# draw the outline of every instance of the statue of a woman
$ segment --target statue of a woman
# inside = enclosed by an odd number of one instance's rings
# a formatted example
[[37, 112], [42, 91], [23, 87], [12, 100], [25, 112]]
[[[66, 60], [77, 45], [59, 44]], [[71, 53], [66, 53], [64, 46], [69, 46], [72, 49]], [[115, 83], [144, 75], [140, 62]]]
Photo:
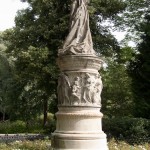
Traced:
[[69, 96], [70, 84], [68, 76], [63, 73], [62, 72], [58, 79], [58, 84], [57, 88], [58, 96], [58, 104], [61, 105], [70, 104]]
[[85, 83], [83, 89], [83, 97], [82, 98], [83, 102], [88, 103], [92, 103], [92, 97], [94, 88], [94, 84], [95, 80], [89, 73], [86, 73], [85, 76]]
[[73, 0], [71, 12], [71, 24], [70, 31], [64, 43], [63, 48], [59, 50], [58, 55], [71, 54], [95, 54], [95, 52], [93, 49], [93, 44], [90, 30], [89, 25], [89, 16], [87, 8], [88, 2], [90, 0]]
[[101, 81], [101, 77], [98, 73], [96, 76], [94, 89], [93, 92], [93, 96], [92, 100], [94, 104], [99, 105], [101, 105], [101, 94], [103, 86], [102, 79]]

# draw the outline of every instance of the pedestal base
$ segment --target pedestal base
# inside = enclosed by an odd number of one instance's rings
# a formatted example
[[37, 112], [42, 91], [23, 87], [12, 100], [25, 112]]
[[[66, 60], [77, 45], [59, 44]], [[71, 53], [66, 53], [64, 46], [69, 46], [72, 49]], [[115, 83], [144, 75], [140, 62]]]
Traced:
[[108, 150], [107, 146], [106, 135], [104, 133], [98, 134], [59, 134], [55, 133], [53, 134], [52, 145], [53, 149], [51, 150]]
[[58, 61], [58, 65], [61, 71], [58, 81], [58, 88], [57, 86], [58, 94], [58, 107], [59, 111], [56, 114], [57, 122], [56, 127], [56, 131], [52, 135], [52, 150], [108, 150], [107, 145], [106, 135], [102, 130], [102, 119], [103, 115], [100, 111], [101, 103], [101, 93], [103, 85], [102, 82], [101, 77], [98, 71], [101, 67], [103, 61], [98, 57], [94, 55], [81, 54], [79, 55], [70, 55], [60, 56], [57, 61]]
[[102, 131], [101, 127], [101, 123], [102, 113], [100, 113], [99, 108], [87, 107], [78, 107], [74, 108], [68, 107], [60, 107], [58, 113], [56, 113], [57, 121], [56, 131], [52, 134], [52, 150], [108, 150], [107, 146], [107, 142], [105, 133]]

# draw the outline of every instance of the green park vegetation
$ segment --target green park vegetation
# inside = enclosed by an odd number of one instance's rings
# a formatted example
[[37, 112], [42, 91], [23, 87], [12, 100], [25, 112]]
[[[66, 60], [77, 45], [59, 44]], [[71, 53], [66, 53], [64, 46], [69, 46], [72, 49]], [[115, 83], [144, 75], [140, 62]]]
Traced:
[[[102, 112], [104, 113], [103, 128], [109, 138], [109, 146], [112, 150], [116, 147], [121, 150], [128, 149], [143, 150], [148, 150], [148, 146], [150, 134], [150, 77], [150, 26], [150, 19], [149, 0], [92, 0], [89, 6], [91, 31], [94, 44], [94, 48], [99, 56], [101, 56], [108, 66], [102, 69], [100, 73], [102, 77], [104, 86], [102, 94]], [[15, 27], [6, 30], [0, 33], [0, 121], [0, 133], [50, 133], [54, 131], [55, 127], [55, 116], [53, 115], [57, 110], [57, 79], [59, 74], [59, 70], [56, 64], [57, 52], [58, 48], [62, 45], [63, 41], [67, 35], [68, 31], [70, 7], [70, 0], [23, 0], [29, 3], [28, 8], [18, 11], [15, 21]], [[110, 31], [115, 29], [121, 31], [126, 31], [126, 37], [119, 43]], [[9, 144], [15, 149], [34, 149], [31, 142], [25, 141], [19, 147], [17, 143]], [[42, 141], [37, 141], [37, 147], [42, 150], [47, 146], [47, 140]], [[9, 145], [0, 143], [0, 149], [9, 150]], [[135, 41], [136, 47], [131, 47], [126, 44], [130, 41]], [[131, 142], [131, 138], [136, 140]], [[136, 142], [140, 140], [143, 143]], [[134, 145], [136, 148], [131, 147]]]
[[[0, 144], [0, 149], [3, 150], [25, 150], [23, 149], [28, 150], [49, 150], [50, 146], [50, 140], [48, 139], [44, 139], [46, 140], [35, 140], [34, 142], [32, 141], [17, 141], [10, 143], [4, 143]], [[150, 144], [146, 143], [141, 145], [142, 144], [136, 144], [130, 145], [127, 143], [123, 141], [117, 141], [113, 139], [108, 142], [108, 144], [109, 150], [149, 150]]]

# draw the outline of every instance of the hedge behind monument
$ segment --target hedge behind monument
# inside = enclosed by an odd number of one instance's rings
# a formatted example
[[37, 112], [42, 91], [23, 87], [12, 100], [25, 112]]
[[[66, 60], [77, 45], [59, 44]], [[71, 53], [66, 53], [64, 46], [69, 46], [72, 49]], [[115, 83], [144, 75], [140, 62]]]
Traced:
[[139, 118], [133, 118], [125, 117], [123, 118], [111, 118], [113, 119], [104, 118], [103, 123], [103, 129], [106, 133], [108, 136], [108, 138], [114, 138], [118, 140], [124, 140], [130, 143], [137, 143], [137, 144], [145, 142], [150, 142], [150, 121], [149, 119]]

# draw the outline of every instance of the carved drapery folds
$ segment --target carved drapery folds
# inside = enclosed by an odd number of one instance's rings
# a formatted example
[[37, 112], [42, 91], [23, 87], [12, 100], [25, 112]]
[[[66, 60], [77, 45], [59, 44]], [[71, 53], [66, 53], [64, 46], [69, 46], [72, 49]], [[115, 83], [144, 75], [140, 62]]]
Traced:
[[63, 73], [61, 73], [58, 79], [58, 84], [57, 88], [58, 96], [58, 100], [59, 104], [63, 105], [71, 103], [70, 102], [69, 96], [70, 88], [70, 82], [68, 76]]
[[89, 23], [89, 16], [87, 7], [88, 3], [89, 0], [73, 0], [71, 12], [71, 22], [70, 31], [65, 41], [62, 49], [59, 49], [58, 55], [62, 55], [83, 54], [88, 54], [95, 55], [95, 51], [93, 49], [93, 44], [90, 30]]
[[101, 78], [99, 74], [82, 73], [81, 76], [78, 76], [74, 78], [71, 77], [71, 74], [70, 76], [66, 74], [62, 73], [59, 78], [58, 83], [58, 102], [60, 106], [66, 105], [69, 106], [90, 106], [100, 106], [101, 104], [101, 97], [100, 97], [103, 85], [102, 84]]
[[89, 25], [89, 17], [88, 8], [87, 10], [89, 0], [72, 0], [71, 17], [71, 22], [70, 31], [63, 45], [62, 49], [59, 49], [58, 54], [58, 65], [62, 73], [61, 74], [58, 80], [58, 98], [59, 106], [97, 106], [101, 107], [101, 97], [100, 97], [102, 89], [102, 83], [101, 78], [98, 72], [102, 65], [102, 60], [96, 56], [95, 52], [93, 48], [93, 44]]

